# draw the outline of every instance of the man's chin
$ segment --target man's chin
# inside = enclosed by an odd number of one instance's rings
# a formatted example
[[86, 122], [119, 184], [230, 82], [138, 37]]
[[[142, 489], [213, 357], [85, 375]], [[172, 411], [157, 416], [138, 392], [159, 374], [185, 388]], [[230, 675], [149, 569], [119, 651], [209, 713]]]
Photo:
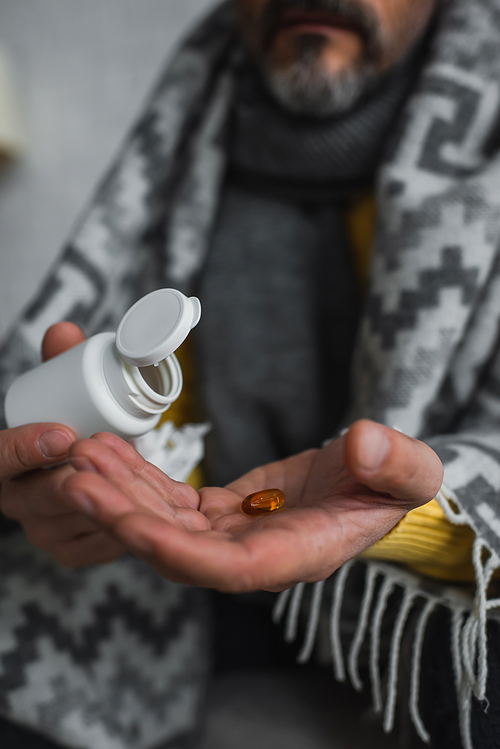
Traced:
[[322, 118], [338, 116], [349, 111], [369, 89], [373, 87], [376, 76], [373, 70], [366, 68], [362, 70], [343, 69], [334, 74], [328, 69], [317, 64], [311, 66], [300, 60], [285, 68], [268, 67], [264, 72], [266, 83], [273, 97], [286, 109], [292, 113], [300, 115]]

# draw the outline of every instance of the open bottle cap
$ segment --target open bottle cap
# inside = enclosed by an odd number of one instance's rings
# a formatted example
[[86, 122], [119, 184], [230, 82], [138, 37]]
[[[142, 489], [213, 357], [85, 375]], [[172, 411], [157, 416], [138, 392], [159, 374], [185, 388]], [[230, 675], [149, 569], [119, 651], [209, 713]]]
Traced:
[[144, 367], [157, 364], [175, 352], [187, 337], [191, 329], [197, 325], [201, 316], [201, 303], [197, 297], [188, 297], [174, 289], [159, 289], [143, 297], [128, 310], [120, 322], [116, 336], [116, 346], [119, 353], [130, 365]]

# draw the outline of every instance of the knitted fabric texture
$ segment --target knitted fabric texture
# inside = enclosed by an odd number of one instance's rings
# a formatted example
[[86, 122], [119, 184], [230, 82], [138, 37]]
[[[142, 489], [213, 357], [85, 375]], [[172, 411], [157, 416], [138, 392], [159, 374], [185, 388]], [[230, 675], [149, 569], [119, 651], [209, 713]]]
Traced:
[[[206, 261], [195, 291], [203, 305], [203, 324], [195, 331], [199, 384], [206, 416], [214, 426], [206, 441], [208, 479], [211, 485], [223, 486], [255, 467], [318, 445], [337, 431], [349, 401], [349, 370], [359, 316], [360, 303], [343, 212], [375, 180], [375, 164], [390, 126], [399, 112], [416, 75], [417, 47], [351, 110], [336, 118], [318, 119], [291, 116], [269, 97], [255, 68], [244, 61], [235, 71], [237, 86], [230, 113], [226, 148], [227, 168]], [[358, 155], [349, 174], [347, 167], [351, 148]]]

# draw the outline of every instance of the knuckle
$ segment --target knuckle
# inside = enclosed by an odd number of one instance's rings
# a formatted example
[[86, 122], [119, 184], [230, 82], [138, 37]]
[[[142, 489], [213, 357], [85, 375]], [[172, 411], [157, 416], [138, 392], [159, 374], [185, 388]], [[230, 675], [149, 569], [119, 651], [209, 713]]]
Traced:
[[18, 465], [22, 470], [30, 470], [32, 467], [31, 461], [29, 460], [29, 456], [25, 443], [13, 437], [11, 444], [11, 462]]
[[0, 476], [7, 476], [21, 473], [32, 470], [34, 466], [33, 459], [30, 457], [33, 452], [32, 438], [29, 430], [23, 430], [22, 436], [12, 430], [6, 430], [1, 433], [0, 442]]

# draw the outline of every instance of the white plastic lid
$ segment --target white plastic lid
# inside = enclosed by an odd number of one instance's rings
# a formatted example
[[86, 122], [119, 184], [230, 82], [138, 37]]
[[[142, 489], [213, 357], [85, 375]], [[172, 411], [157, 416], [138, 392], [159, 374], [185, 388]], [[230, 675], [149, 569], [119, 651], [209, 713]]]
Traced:
[[126, 312], [119, 325], [116, 336], [116, 347], [121, 356], [131, 365], [141, 367], [154, 365], [165, 359], [177, 349], [200, 320], [201, 314], [201, 304], [197, 297], [188, 297], [174, 289], [160, 289], [149, 294], [139, 300]]

